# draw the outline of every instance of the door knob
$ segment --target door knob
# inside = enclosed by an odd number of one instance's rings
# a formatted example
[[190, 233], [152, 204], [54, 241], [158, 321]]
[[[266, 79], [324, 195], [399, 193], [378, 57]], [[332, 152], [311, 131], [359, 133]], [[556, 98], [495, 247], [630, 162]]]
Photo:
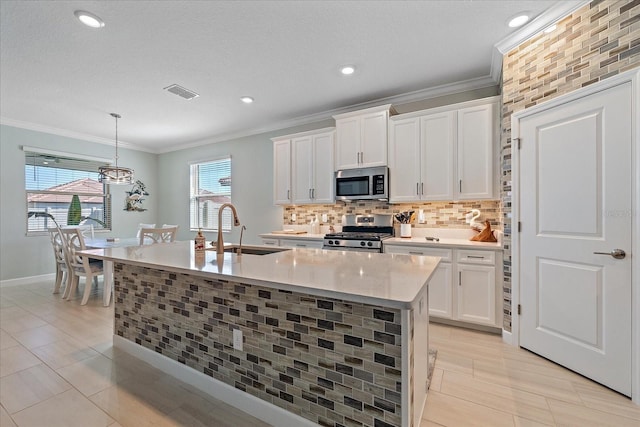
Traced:
[[610, 255], [611, 256], [616, 259], [623, 259], [627, 256], [626, 255], [625, 251], [621, 249], [615, 249], [610, 252], [594, 252], [594, 254]]

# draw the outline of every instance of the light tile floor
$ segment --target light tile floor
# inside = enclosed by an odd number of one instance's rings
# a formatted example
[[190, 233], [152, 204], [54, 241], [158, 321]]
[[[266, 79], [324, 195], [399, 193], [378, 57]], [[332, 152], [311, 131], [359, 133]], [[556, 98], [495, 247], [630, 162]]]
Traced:
[[[94, 291], [88, 305], [80, 307], [78, 299], [68, 302], [51, 293], [53, 283], [45, 282], [31, 285], [0, 288], [0, 426], [84, 427], [103, 426], [223, 426], [243, 427], [266, 426], [263, 422], [210, 397], [138, 360], [112, 347], [113, 307], [102, 307], [101, 287]], [[503, 344], [499, 336], [447, 326], [432, 324], [430, 328], [430, 344], [439, 351], [421, 427], [444, 426], [640, 426], [640, 408], [625, 397], [526, 351]]]

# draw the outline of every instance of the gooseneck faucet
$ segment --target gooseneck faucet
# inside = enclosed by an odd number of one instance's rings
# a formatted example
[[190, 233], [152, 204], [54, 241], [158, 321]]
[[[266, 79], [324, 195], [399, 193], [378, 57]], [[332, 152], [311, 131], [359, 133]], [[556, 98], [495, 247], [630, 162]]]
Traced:
[[232, 213], [234, 221], [234, 226], [240, 226], [240, 223], [235, 206], [230, 203], [226, 203], [221, 205], [218, 211], [218, 231], [216, 247], [216, 254], [224, 254], [224, 245], [222, 233], [222, 218], [223, 210], [227, 207], [231, 208]]

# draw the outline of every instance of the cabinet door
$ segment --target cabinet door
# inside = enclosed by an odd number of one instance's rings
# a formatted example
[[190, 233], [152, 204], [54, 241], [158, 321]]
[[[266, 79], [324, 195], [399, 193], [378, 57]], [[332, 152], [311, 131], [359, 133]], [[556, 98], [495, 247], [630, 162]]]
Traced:
[[458, 264], [457, 268], [458, 272], [456, 297], [457, 303], [457, 320], [465, 321], [492, 326], [497, 326], [496, 321], [495, 290], [496, 286], [495, 275], [495, 267], [475, 265]]
[[429, 315], [443, 318], [452, 319], [452, 265], [449, 263], [445, 263], [441, 262], [438, 266], [429, 282]]
[[493, 145], [494, 135], [493, 104], [471, 107], [458, 110], [457, 143], [457, 171], [456, 192], [457, 199], [487, 199], [493, 197]]
[[274, 204], [291, 204], [291, 141], [289, 140], [274, 141]]
[[388, 111], [383, 111], [363, 115], [361, 121], [361, 143], [360, 167], [387, 166], [388, 118]]
[[392, 178], [389, 181], [390, 202], [410, 202], [420, 200], [420, 122], [419, 118], [412, 118], [390, 122], [389, 161], [389, 173]]
[[421, 145], [420, 149], [421, 171], [421, 195], [423, 200], [452, 200], [454, 196], [453, 186], [454, 162], [454, 155], [456, 112], [452, 111], [420, 117], [420, 133]]
[[314, 175], [313, 184], [313, 203], [335, 203], [334, 193], [334, 132], [327, 133], [313, 136], [313, 159], [314, 157], [313, 168]]
[[296, 138], [292, 140], [292, 151], [293, 155], [292, 170], [292, 189], [293, 195], [292, 199], [294, 204], [305, 204], [312, 203], [312, 187], [313, 165], [313, 140], [311, 136]]
[[360, 117], [351, 117], [337, 120], [336, 121], [336, 170], [355, 168], [360, 167], [359, 161], [360, 159], [361, 121]]

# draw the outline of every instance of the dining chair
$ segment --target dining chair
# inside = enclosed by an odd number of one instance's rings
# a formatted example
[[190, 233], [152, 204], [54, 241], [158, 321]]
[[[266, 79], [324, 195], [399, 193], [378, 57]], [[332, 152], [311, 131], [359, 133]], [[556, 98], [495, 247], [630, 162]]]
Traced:
[[140, 237], [141, 229], [144, 228], [155, 228], [157, 224], [153, 223], [139, 223], [137, 231], [136, 238], [139, 239]]
[[159, 243], [166, 243], [175, 241], [175, 237], [177, 232], [177, 226], [172, 227], [150, 228], [142, 228], [140, 232], [139, 243], [141, 245]]
[[103, 262], [78, 253], [86, 249], [84, 238], [80, 229], [76, 228], [61, 229], [62, 231], [65, 243], [67, 260], [71, 275], [70, 283], [65, 290], [63, 297], [70, 300], [75, 293], [78, 287], [80, 277], [85, 277], [85, 285], [81, 305], [85, 305], [90, 295], [92, 281], [97, 286], [98, 282], [97, 277], [104, 274]]
[[53, 292], [55, 294], [59, 294], [61, 285], [65, 285], [65, 291], [68, 287], [70, 279], [69, 269], [66, 257], [66, 252], [64, 238], [61, 232], [61, 230], [56, 227], [50, 227], [48, 231], [52, 245], [54, 254], [54, 258], [56, 265], [56, 279]]

